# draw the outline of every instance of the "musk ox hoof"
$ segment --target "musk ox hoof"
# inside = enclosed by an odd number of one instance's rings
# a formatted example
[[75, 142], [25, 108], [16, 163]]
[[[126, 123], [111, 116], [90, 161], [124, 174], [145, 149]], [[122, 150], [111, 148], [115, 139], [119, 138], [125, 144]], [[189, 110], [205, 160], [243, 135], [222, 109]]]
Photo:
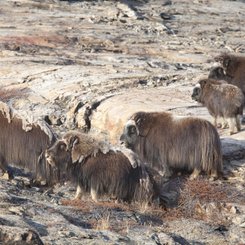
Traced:
[[218, 179], [218, 176], [210, 176], [209, 179], [209, 181], [214, 181]]
[[79, 196], [75, 196], [75, 197], [70, 200], [72, 201], [76, 201], [81, 199], [81, 197]]
[[200, 171], [196, 169], [195, 168], [193, 172], [190, 176], [189, 179], [191, 180], [195, 180], [199, 175], [201, 171]]
[[91, 188], [91, 191], [90, 192], [92, 200], [97, 203], [98, 201], [98, 197], [97, 193], [95, 189]]
[[189, 180], [193, 181], [191, 180], [196, 180], [198, 176], [194, 175], [191, 175], [189, 178]]

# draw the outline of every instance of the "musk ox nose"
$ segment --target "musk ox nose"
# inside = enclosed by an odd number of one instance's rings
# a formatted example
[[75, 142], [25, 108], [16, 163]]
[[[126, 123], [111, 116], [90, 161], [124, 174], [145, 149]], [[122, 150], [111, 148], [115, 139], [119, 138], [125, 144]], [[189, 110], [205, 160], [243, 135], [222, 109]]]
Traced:
[[191, 96], [192, 100], [196, 100], [196, 94], [193, 93]]
[[120, 139], [119, 139], [121, 144], [124, 144], [125, 142], [125, 135], [123, 133], [120, 137]]

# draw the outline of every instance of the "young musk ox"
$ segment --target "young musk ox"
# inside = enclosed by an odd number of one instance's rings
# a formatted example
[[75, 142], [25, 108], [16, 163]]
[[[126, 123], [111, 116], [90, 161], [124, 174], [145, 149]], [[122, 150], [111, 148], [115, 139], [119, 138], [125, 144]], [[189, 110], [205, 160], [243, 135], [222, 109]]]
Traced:
[[222, 172], [222, 161], [221, 144], [219, 136], [215, 128], [212, 124], [205, 120], [189, 117], [178, 117], [166, 112], [137, 112], [132, 115], [124, 128], [123, 133], [120, 138], [121, 142], [125, 144], [125, 146], [131, 149], [144, 161], [164, 175], [168, 177], [171, 173], [170, 170], [181, 171], [192, 171], [191, 179], [195, 178], [202, 172], [209, 174], [213, 179], [218, 177]]
[[231, 84], [226, 83], [221, 80], [207, 79], [201, 79], [198, 83], [194, 89], [193, 88], [192, 99], [197, 101], [201, 103], [206, 106], [209, 112], [214, 118], [214, 124], [217, 128], [217, 118], [219, 117], [223, 118], [228, 121], [229, 126], [230, 130], [230, 134], [234, 134], [236, 126], [238, 132], [241, 130], [241, 124], [240, 120], [243, 113], [244, 97], [243, 93], [240, 88]]
[[214, 60], [221, 63], [223, 69], [223, 73], [221, 70], [214, 70], [210, 76], [210, 78], [215, 78], [214, 76], [215, 74], [218, 79], [222, 79], [227, 81], [227, 82], [237, 86], [238, 87], [243, 91], [243, 92], [245, 96], [245, 56], [234, 55], [226, 53], [225, 53], [215, 57]]
[[35, 123], [30, 123], [16, 115], [16, 112], [12, 109], [6, 104], [0, 101], [0, 123], [1, 127], [0, 140], [0, 167], [3, 172], [8, 172], [10, 178], [12, 178], [13, 174], [9, 167], [10, 164], [14, 166], [23, 168], [32, 173], [34, 178], [39, 181], [44, 180], [48, 184], [52, 184], [56, 177], [54, 173], [50, 166], [46, 162], [44, 155], [45, 150], [53, 143], [55, 139], [55, 135], [45, 122], [40, 121]]
[[[136, 201], [149, 203], [158, 198], [164, 201], [164, 194], [162, 195], [161, 191], [162, 177], [154, 171], [144, 167], [145, 166], [138, 161], [133, 167], [130, 158], [121, 151], [108, 148], [106, 143], [106, 152], [102, 142], [99, 142], [92, 138], [88, 135], [74, 131], [71, 131], [64, 135], [62, 139], [58, 141], [46, 151], [45, 155], [48, 163], [57, 168], [67, 180], [70, 180], [77, 185], [77, 189], [75, 198], [80, 198], [84, 192], [89, 192], [93, 200], [97, 202], [99, 197], [103, 195], [107, 195], [114, 198], [119, 201], [128, 201], [126, 202]], [[135, 154], [132, 151], [130, 156], [131, 160]], [[134, 159], [138, 159], [136, 155]]]

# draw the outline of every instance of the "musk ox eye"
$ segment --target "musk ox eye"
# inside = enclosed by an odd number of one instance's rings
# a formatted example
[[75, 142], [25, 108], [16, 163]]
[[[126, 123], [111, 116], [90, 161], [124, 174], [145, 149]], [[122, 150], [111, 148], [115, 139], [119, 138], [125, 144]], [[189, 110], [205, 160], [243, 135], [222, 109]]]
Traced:
[[129, 126], [128, 129], [128, 134], [131, 135], [136, 134], [137, 131], [135, 126], [133, 125], [131, 126]]

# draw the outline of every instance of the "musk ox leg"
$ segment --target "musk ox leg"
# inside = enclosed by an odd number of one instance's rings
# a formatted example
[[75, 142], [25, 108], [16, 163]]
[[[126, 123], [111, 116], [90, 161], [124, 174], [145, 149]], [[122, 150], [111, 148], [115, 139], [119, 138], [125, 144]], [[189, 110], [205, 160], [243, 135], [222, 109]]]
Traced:
[[231, 118], [228, 118], [228, 122], [230, 131], [230, 135], [234, 134], [235, 133], [236, 119], [235, 117]]
[[222, 117], [222, 119], [221, 128], [224, 129], [228, 128], [228, 123], [224, 117]]
[[190, 176], [190, 180], [195, 180], [199, 175], [201, 171], [200, 169], [194, 168], [194, 169], [191, 175]]
[[83, 192], [81, 187], [79, 186], [81, 185], [77, 185], [76, 193], [74, 199], [74, 200], [79, 199], [81, 199], [82, 195]]
[[91, 197], [94, 202], [98, 202], [98, 197], [97, 192], [92, 186], [90, 191]]
[[215, 170], [211, 170], [211, 175], [210, 173], [209, 179], [210, 181], [214, 181], [214, 180], [218, 179], [219, 175], [217, 171], [218, 170], [213, 169]]
[[13, 171], [8, 165], [5, 160], [5, 159], [1, 154], [0, 159], [0, 168], [2, 172], [2, 174], [3, 176], [6, 172], [8, 175], [8, 179], [11, 180], [14, 178]]
[[237, 115], [236, 118], [236, 123], [237, 131], [241, 131], [241, 120], [240, 115]]
[[170, 178], [173, 174], [173, 171], [169, 168], [170, 167], [165, 164], [164, 165], [164, 170], [163, 171], [159, 171], [159, 174], [164, 177], [166, 178]]
[[217, 117], [214, 117], [214, 119], [213, 123], [216, 128], [220, 125], [218, 125], [218, 121]]

